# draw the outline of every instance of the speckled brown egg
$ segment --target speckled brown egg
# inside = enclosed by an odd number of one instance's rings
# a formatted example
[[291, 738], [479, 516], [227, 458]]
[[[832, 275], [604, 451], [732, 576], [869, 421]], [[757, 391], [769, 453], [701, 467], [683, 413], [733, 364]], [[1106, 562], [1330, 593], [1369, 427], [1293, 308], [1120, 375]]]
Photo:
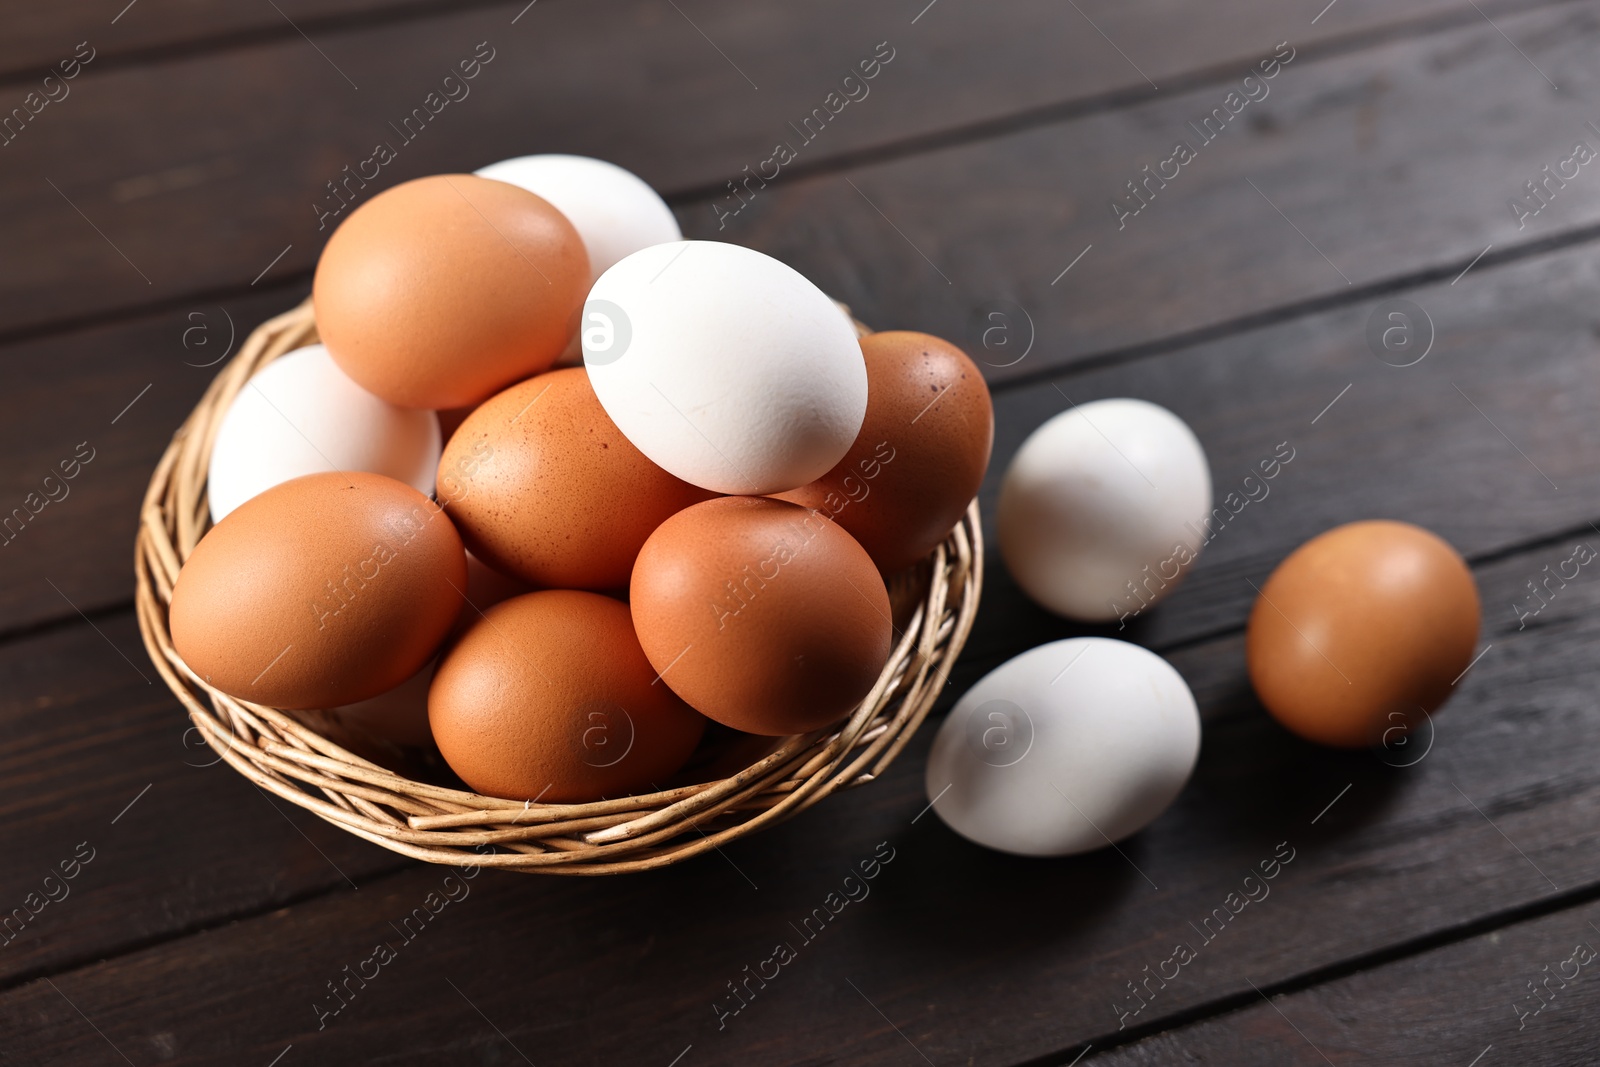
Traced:
[[954, 529], [978, 490], [988, 464], [993, 440], [993, 412], [988, 389], [977, 366], [957, 347], [932, 335], [907, 331], [887, 331], [869, 335], [861, 343], [868, 374], [868, 405], [862, 429], [850, 451], [828, 474], [810, 484], [777, 496], [829, 515], [861, 544], [885, 574], [907, 567], [928, 555]]
[[329, 708], [359, 702], [391, 690], [418, 672], [435, 653], [461, 608], [467, 570], [462, 543], [450, 521], [434, 503], [409, 486], [388, 477], [359, 472], [307, 474], [283, 483], [243, 503], [203, 537], [181, 570], [172, 595], [169, 618], [175, 648], [192, 670], [219, 690], [242, 700], [289, 709]]
[[566, 803], [591, 801], [646, 791], [665, 781], [689, 760], [707, 723], [657, 678], [636, 637], [627, 606], [611, 598], [583, 591], [552, 590], [525, 594], [492, 607], [449, 648], [439, 663], [429, 694], [429, 717], [435, 739], [449, 766], [473, 789], [484, 796]]
[[868, 694], [888, 660], [893, 636], [888, 595], [882, 578], [863, 548], [831, 520], [797, 505], [764, 497], [724, 497], [695, 505], [667, 519], [647, 540], [636, 561], [629, 590], [633, 617], [644, 651], [669, 686], [700, 712], [724, 725], [752, 734], [778, 735], [807, 732], [837, 722]]
[[571, 223], [547, 201], [514, 185], [469, 175], [449, 174], [416, 179], [388, 189], [355, 209], [333, 233], [318, 262], [313, 292], [316, 319], [323, 343], [342, 370], [369, 391], [399, 406], [443, 409], [473, 405], [515, 381], [548, 368], [565, 347], [590, 281], [586, 250]]
[[677, 479], [652, 463], [620, 433], [602, 408], [582, 367], [554, 371], [515, 385], [476, 408], [453, 435], [440, 462], [437, 495], [472, 551], [493, 567], [541, 587], [605, 590], [626, 587], [638, 551], [652, 531], [671, 514], [716, 495]]
[[1358, 747], [1393, 743], [1449, 698], [1455, 682], [1472, 660], [1480, 624], [1480, 600], [1472, 574], [1460, 555], [1445, 541], [1423, 528], [1396, 521], [1374, 520], [1346, 524], [1311, 539], [1287, 556], [1261, 588], [1247, 627], [1247, 656], [1251, 680], [1263, 704], [1280, 723], [1305, 739], [1335, 747]]

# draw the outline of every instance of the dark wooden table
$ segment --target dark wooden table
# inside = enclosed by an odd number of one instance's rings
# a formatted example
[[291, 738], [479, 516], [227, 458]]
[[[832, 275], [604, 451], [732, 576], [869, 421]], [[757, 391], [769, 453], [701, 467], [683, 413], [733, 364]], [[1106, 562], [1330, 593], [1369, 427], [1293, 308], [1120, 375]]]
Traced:
[[[1600, 531], [1599, 261], [1600, 2], [1511, 0], [1030, 0], [474, 2], [431, 0], [101, 0], [7, 5], [0, 34], [0, 515], [49, 500], [0, 543], [0, 1064], [937, 1064], [1588, 1064], [1600, 1054], [1600, 717], [1600, 581], [1592, 572], [1530, 592]], [[876, 326], [923, 329], [959, 340], [986, 364], [997, 407], [997, 448], [983, 503], [1024, 435], [1070, 402], [1139, 395], [1180, 413], [1206, 445], [1219, 498], [1286, 441], [1296, 457], [1261, 499], [1221, 529], [1180, 591], [1122, 634], [1170, 657], [1195, 689], [1206, 725], [1198, 772], [1172, 810], [1117, 852], [1034, 862], [979, 851], [922, 813], [926, 728], [883, 780], [699, 861], [649, 875], [589, 880], [482, 873], [410, 940], [394, 930], [450, 873], [399, 858], [254, 789], [202, 746], [144, 658], [131, 607], [133, 533], [143, 486], [167, 439], [245, 331], [305, 296], [338, 184], [385, 142], [395, 153], [355, 199], [402, 180], [540, 150], [593, 154], [629, 166], [669, 196], [689, 236], [738, 241], [784, 258]], [[1471, 560], [1485, 600], [1483, 650], [1422, 752], [1334, 754], [1294, 740], [1251, 697], [1241, 641], [1252, 589], [1291, 548], [1330, 525], [1378, 515], [1422, 523]], [[1078, 630], [1029, 605], [992, 559], [983, 611], [949, 697], [1013, 653]], [[764, 986], [746, 978], [859, 861], [893, 855], [871, 887]], [[409, 140], [396, 131], [461, 60], [487, 48], [493, 59]], [[1195, 929], [1273, 855], [1288, 855], [1270, 889], [1207, 941]], [[1367, 339], [1406, 300], [1423, 360], [1410, 364]], [[387, 939], [398, 956], [343, 1002], [329, 992]], [[793, 156], [772, 181], [746, 183], [782, 142]], [[1174, 978], [1168, 961], [1179, 941], [1200, 947]], [[1276, 52], [1271, 80], [1244, 80]], [[876, 56], [875, 78], [844, 81]]]

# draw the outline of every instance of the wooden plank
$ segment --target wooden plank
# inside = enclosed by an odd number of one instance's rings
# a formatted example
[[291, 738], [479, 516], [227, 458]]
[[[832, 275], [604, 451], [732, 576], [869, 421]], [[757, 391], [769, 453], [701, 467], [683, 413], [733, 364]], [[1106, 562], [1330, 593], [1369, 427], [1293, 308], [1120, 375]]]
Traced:
[[[1434, 529], [1471, 558], [1489, 556], [1553, 531], [1580, 528], [1597, 514], [1600, 473], [1589, 459], [1600, 446], [1600, 434], [1587, 414], [1600, 404], [1600, 387], [1587, 371], [1594, 345], [1588, 296], [1600, 282], [1592, 251], [1578, 249], [1498, 268], [1478, 268], [1458, 283], [1442, 282], [1159, 355], [997, 394], [995, 458], [981, 496], [992, 545], [994, 505], [1005, 464], [1033, 428], [1071, 404], [1131, 395], [1165, 405], [1189, 422], [1208, 451], [1218, 517], [1195, 568], [1164, 602], [1104, 631], [1162, 647], [1242, 625], [1260, 582], [1297, 544], [1332, 526], [1361, 518], [1394, 517]], [[1084, 631], [1030, 604], [994, 555], [991, 559], [983, 609], [968, 649], [975, 658], [1007, 657], [1032, 642]], [[1407, 299], [1430, 315], [1437, 330], [1431, 352], [1413, 367], [1393, 367], [1375, 357], [1363, 338], [1368, 320], [1393, 299]], [[1286, 443], [1294, 455], [1272, 482], [1243, 481]], [[1139, 601], [1129, 594], [1121, 610], [1138, 611]]]
[[[1285, 983], [1395, 945], [1578, 893], [1600, 882], [1600, 777], [1589, 755], [1597, 738], [1591, 696], [1600, 679], [1591, 649], [1600, 632], [1600, 583], [1585, 573], [1521, 632], [1509, 612], [1490, 612], [1486, 653], [1439, 716], [1432, 747], [1416, 762], [1316, 750], [1279, 730], [1249, 699], [1239, 635], [1198, 644], [1171, 657], [1196, 690], [1207, 722], [1196, 778], [1165, 817], [1117, 851], [1051, 862], [1002, 857], [963, 843], [923, 810], [922, 766], [933, 731], [926, 729], [882, 780], [712, 856], [650, 875], [587, 881], [485, 874], [461, 883], [439, 868], [411, 868], [372, 885], [58, 975], [0, 996], [0, 1023], [18, 1056], [64, 1063], [99, 1061], [107, 1039], [135, 1059], [163, 1050], [177, 1062], [268, 1062], [289, 1044], [304, 1063], [345, 1063], [384, 1057], [483, 1059], [557, 1061], [668, 1063], [691, 1045], [695, 1064], [916, 1062], [908, 1042], [934, 1063], [1066, 1062], [1087, 1043], [1114, 1040], [1120, 1023], [1144, 1027], [1261, 986]], [[1265, 896], [1222, 924], [1174, 979], [1129, 1020], [1127, 984], [1164, 959], [1275, 854], [1280, 860]], [[1510, 604], [1544, 565], [1569, 557], [1573, 544], [1563, 539], [1478, 569], [1487, 604]], [[809, 941], [796, 928], [875, 853], [885, 858], [861, 900], [842, 905]], [[737, 1012], [729, 991], [782, 942], [796, 952]], [[436, 912], [410, 934], [392, 926], [430, 899]], [[327, 984], [347, 980], [345, 966], [368, 974], [339, 1002]], [[364, 964], [387, 939], [395, 960]]]
[[1288, 995], [1273, 997], [1268, 1004], [1258, 996], [1225, 1016], [1172, 1031], [1083, 1062], [1098, 1065], [1149, 1065], [1177, 1063], [1280, 1064], [1410, 1064], [1422, 1061], [1484, 1067], [1514, 1063], [1531, 1067], [1557, 1067], [1594, 1061], [1593, 1019], [1600, 1008], [1600, 983], [1595, 982], [1594, 962], [1600, 943], [1595, 928], [1600, 910], [1589, 902]]
[[77, 608], [89, 612], [131, 600], [133, 545], [146, 484], [159, 456], [216, 372], [214, 366], [232, 342], [235, 352], [254, 323], [293, 306], [305, 293], [280, 289], [227, 302], [201, 301], [126, 321], [14, 343], [0, 360], [0, 395], [6, 396], [8, 418], [0, 422], [0, 453], [9, 458], [0, 476], [0, 623], [10, 632], [51, 619], [74, 617]]
[[43, 5], [8, 12], [7, 34], [0, 41], [0, 80], [21, 82], [37, 80], [48, 69], [71, 54], [77, 41], [92, 41], [96, 61], [127, 64], [184, 49], [215, 48], [254, 39], [319, 34], [332, 27], [378, 16], [401, 17], [422, 13], [440, 5], [414, 0], [283, 0], [272, 5], [238, 5], [216, 0], [171, 0], [139, 6], [139, 0], [116, 0], [90, 16], [81, 6]]
[[[995, 347], [985, 355], [994, 382], [1151, 346], [1207, 339], [1265, 317], [1351, 299], [1432, 273], [1447, 281], [1493, 244], [1479, 268], [1514, 249], [1579, 229], [1591, 237], [1600, 218], [1600, 180], [1575, 162], [1548, 206], [1519, 225], [1507, 203], [1547, 166], [1558, 167], [1581, 138], [1600, 152], [1600, 139], [1579, 96], [1552, 91], [1541, 70], [1558, 84], [1583, 85], [1600, 31], [1600, 5], [1580, 2], [1502, 18], [1497, 24], [1517, 47], [1481, 19], [1450, 31], [1318, 60], [1310, 47], [1250, 91], [1238, 79], [971, 143], [758, 191], [724, 232], [792, 264], [876, 326], [917, 328], [978, 344], [987, 333]], [[1147, 206], [1119, 222], [1111, 208], [1115, 196], [1139, 205], [1127, 188], [1152, 167]], [[718, 232], [710, 204], [681, 207], [686, 227], [702, 238]], [[1208, 143], [1194, 129], [1216, 108], [1240, 110]], [[1188, 163], [1157, 170], [1181, 138], [1195, 153]], [[1291, 27], [1270, 40], [1299, 40]]]
[[[173, 0], [137, 7], [139, 0], [108, 4], [104, 18], [87, 19], [82, 11], [48, 6], [14, 13], [0, 47], [0, 78], [18, 77], [57, 62], [61, 47], [93, 34], [99, 56], [127, 63], [182, 49], [213, 50], [268, 38], [305, 34], [310, 37], [380, 22], [430, 17], [445, 5], [429, 0], [281, 0], [272, 8], [228, 4], [218, 0]], [[1257, 28], [1250, 6], [1231, 0], [1215, 5], [1210, 19], [1197, 26], [1198, 34], [1151, 35], [1148, 28], [1183, 8], [1166, 0], [1146, 0], [1132, 5], [1082, 4], [1087, 16], [1113, 40], [1129, 42], [1142, 70], [1159, 78], [1191, 70], [1197, 58], [1214, 61], [1228, 55], [1225, 46]], [[1373, 0], [1344, 0], [1338, 18], [1318, 19], [1309, 36], [1323, 40], [1358, 33], [1388, 32], [1471, 11], [1458, 0], [1434, 0], [1410, 5], [1401, 16]], [[1103, 62], [1095, 72], [1076, 69], [1064, 77], [1093, 91], [1146, 84], [1129, 62], [1118, 67]], [[1038, 14], [1013, 7], [998, 12], [1006, 24], [1066, 37], [1068, 30], [1092, 33], [1086, 20], [1040, 22]], [[1039, 80], [1044, 100], [1061, 85], [1061, 75], [1051, 73], [1043, 49], [1029, 56], [1039, 69], [1023, 76]], [[691, 8], [698, 23], [717, 30], [732, 15], [732, 6], [701, 3]], [[449, 8], [501, 7], [516, 15], [527, 0], [456, 0]], [[1482, 5], [1494, 16], [1531, 6], [1527, 0]], [[896, 12], [896, 22], [904, 22], [920, 13], [906, 13]], [[1024, 50], [1038, 47], [1033, 41], [1015, 41]], [[1115, 56], [1111, 45], [1102, 51]]]
[[200, 738], [146, 659], [132, 615], [128, 610], [88, 622], [80, 621], [0, 647], [0, 851], [0, 984], [69, 967], [241, 915], [285, 905], [309, 894], [344, 892], [409, 862], [375, 849], [276, 798], [270, 799], [225, 765]]
[[[329, 229], [321, 213], [339, 205], [327, 183], [347, 180], [351, 199], [423, 173], [474, 168], [499, 158], [534, 151], [571, 151], [613, 158], [667, 191], [715, 187], [759, 165], [849, 74], [883, 47], [894, 60], [852, 91], [863, 97], [803, 147], [802, 169], [885, 143], [1004, 120], [1022, 110], [1064, 103], [1070, 113], [1115, 101], [1143, 80], [1116, 49], [1139, 51], [1152, 76], [1202, 69], [1207, 101], [1279, 38], [1346, 40], [1352, 48], [1375, 34], [1421, 31], [1479, 16], [1457, 0], [1432, 0], [1399, 17], [1377, 0], [1348, 0], [1313, 28], [1299, 13], [1269, 33], [1250, 0], [1193, 8], [1173, 0], [1095, 7], [1115, 48], [1071, 7], [1021, 0], [1000, 7], [940, 4], [915, 21], [905, 10], [870, 9], [842, 0], [761, 10], [732, 2], [674, 10], [650, 0], [600, 6], [561, 2], [537, 6], [515, 21], [519, 4], [319, 34], [314, 48], [298, 35], [221, 53], [126, 68], [85, 69], [62, 102], [45, 106], [4, 149], [8, 164], [0, 173], [0, 243], [27, 252], [0, 263], [0, 324], [11, 331], [249, 282], [267, 270], [279, 278], [309, 269]], [[1058, 224], [1061, 205], [1083, 195], [1097, 205], [1124, 179], [1086, 170], [1091, 187], [1071, 194], [1055, 166], [1034, 176], [1051, 209], [1030, 219]], [[497, 59], [429, 106], [442, 109], [412, 137], [399, 127], [480, 44]], [[1101, 167], [1128, 165], [1169, 138], [1158, 122], [1146, 136], [1093, 156]], [[722, 235], [763, 246], [787, 247], [741, 220]], [[1518, 34], [1544, 30], [1564, 5], [1507, 24]], [[1197, 102], [1182, 94], [1156, 105], [1170, 121]], [[696, 233], [715, 225], [708, 203], [686, 213]], [[1074, 135], [1072, 124], [1035, 135], [1053, 143]], [[381, 141], [396, 154], [391, 163], [369, 163]], [[1580, 54], [1587, 41], [1580, 33], [1559, 46]], [[890, 215], [911, 214], [910, 204], [887, 200]], [[862, 236], [885, 237], [876, 214]], [[1331, 64], [1332, 86], [1343, 87], [1343, 66]], [[1488, 28], [1475, 25], [1466, 39], [1487, 41]], [[863, 175], [869, 192], [886, 195], [873, 176]]]

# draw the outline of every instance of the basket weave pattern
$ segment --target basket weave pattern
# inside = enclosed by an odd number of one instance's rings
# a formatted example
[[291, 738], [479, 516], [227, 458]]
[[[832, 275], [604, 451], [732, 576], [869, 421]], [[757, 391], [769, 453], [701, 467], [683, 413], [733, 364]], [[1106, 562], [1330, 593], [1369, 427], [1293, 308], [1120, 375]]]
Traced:
[[731, 777], [618, 799], [579, 804], [547, 804], [499, 799], [406, 778], [338, 745], [308, 717], [239, 700], [208, 687], [181, 659], [171, 641], [167, 610], [178, 571], [210, 524], [205, 480], [216, 432], [233, 399], [259, 369], [285, 353], [318, 341], [310, 301], [257, 327], [177, 432], [156, 469], [144, 500], [136, 549], [137, 611], [144, 643], [155, 666], [215, 753], [255, 784], [387, 849], [428, 862], [590, 875], [646, 870], [689, 858], [802, 811], [835, 791], [868, 782], [883, 772], [927, 715], [967, 637], [980, 599], [983, 550], [976, 503], [927, 563], [889, 582], [900, 625], [891, 658], [871, 692], [840, 726], [782, 739], [777, 749]]

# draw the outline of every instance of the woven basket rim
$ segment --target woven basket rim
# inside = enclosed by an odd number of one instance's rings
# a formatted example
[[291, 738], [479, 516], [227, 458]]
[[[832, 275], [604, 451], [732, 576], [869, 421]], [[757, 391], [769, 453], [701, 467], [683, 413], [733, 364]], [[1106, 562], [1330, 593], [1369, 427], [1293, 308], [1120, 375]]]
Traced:
[[210, 524], [205, 479], [221, 415], [250, 378], [274, 358], [318, 341], [310, 298], [256, 328], [218, 374], [177, 432], [153, 472], [142, 506], [135, 558], [137, 616], [149, 658], [215, 754], [256, 785], [390, 851], [438, 864], [591, 875], [647, 870], [688, 859], [797, 813], [835, 792], [874, 780], [897, 757], [934, 704], [970, 632], [981, 594], [983, 546], [976, 499], [930, 559], [890, 581], [898, 600], [915, 605], [874, 688], [846, 719], [824, 730], [777, 739], [777, 749], [732, 776], [610, 800], [572, 804], [508, 800], [410, 779], [350, 750], [328, 735], [333, 720], [310, 713], [291, 713], [233, 698], [207, 685], [175, 652], [166, 612], [179, 569]]

